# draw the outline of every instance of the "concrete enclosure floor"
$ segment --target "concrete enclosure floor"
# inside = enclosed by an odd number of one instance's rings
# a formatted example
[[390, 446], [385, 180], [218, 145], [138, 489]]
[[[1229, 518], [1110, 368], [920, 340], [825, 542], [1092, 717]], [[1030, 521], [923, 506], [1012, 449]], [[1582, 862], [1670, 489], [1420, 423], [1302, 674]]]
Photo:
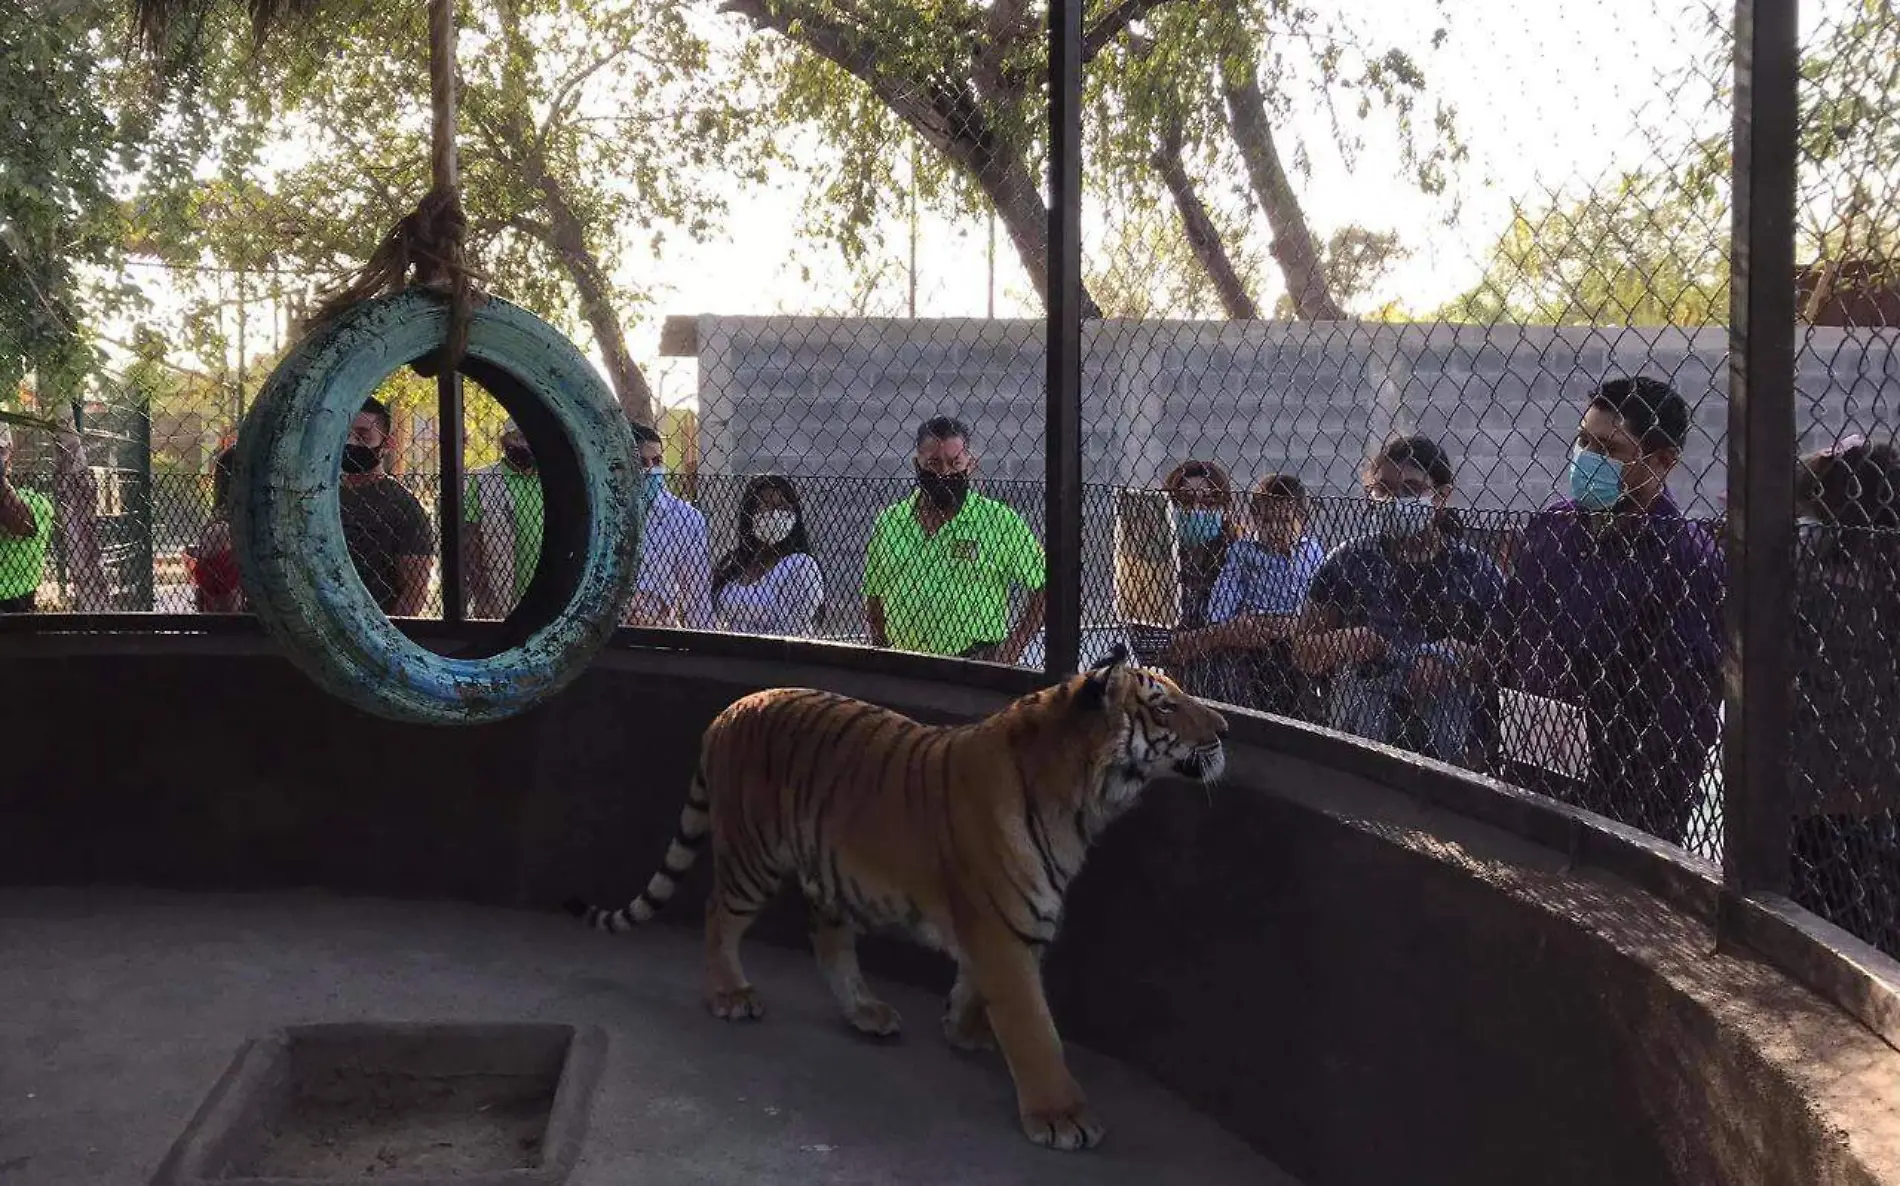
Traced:
[[748, 973], [768, 1003], [765, 1021], [743, 1026], [711, 1019], [700, 1003], [700, 947], [696, 932], [664, 924], [628, 937], [591, 933], [563, 915], [307, 895], [205, 896], [125, 890], [0, 890], [0, 1186], [145, 1183], [246, 1039], [288, 1024], [339, 1021], [533, 1021], [599, 1025], [609, 1034], [606, 1062], [573, 1183], [766, 1183], [1094, 1183], [1294, 1186], [1292, 1180], [1189, 1106], [1117, 1063], [1070, 1046], [1071, 1065], [1110, 1130], [1103, 1147], [1083, 1154], [1060, 1154], [1030, 1146], [1016, 1126], [1012, 1088], [1000, 1057], [959, 1055], [938, 1033], [941, 1000], [895, 985], [876, 986], [905, 1016], [905, 1037], [885, 1045], [856, 1036], [837, 1015], [809, 954], [748, 944]]

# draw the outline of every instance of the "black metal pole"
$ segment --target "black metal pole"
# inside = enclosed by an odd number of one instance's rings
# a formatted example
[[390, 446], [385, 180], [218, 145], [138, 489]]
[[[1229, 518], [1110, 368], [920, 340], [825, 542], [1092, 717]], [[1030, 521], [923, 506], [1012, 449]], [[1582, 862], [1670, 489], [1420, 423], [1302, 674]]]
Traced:
[[1081, 513], [1082, 491], [1081, 416], [1081, 238], [1082, 0], [1051, 0], [1049, 24], [1050, 93], [1049, 216], [1047, 293], [1046, 482], [1047, 566], [1045, 644], [1046, 671], [1057, 676], [1073, 673], [1079, 665], [1081, 617]]
[[1727, 540], [1727, 626], [1729, 643], [1723, 756], [1724, 875], [1733, 892], [1786, 892], [1789, 883], [1792, 809], [1788, 754], [1793, 716], [1791, 623], [1795, 448], [1795, 215], [1799, 46], [1796, 0], [1736, 0], [1736, 32]]
[[456, 370], [446, 368], [437, 374], [440, 472], [439, 504], [441, 524], [440, 536], [442, 556], [441, 587], [444, 622], [461, 622], [465, 616], [465, 605], [462, 538], [464, 522], [463, 409], [462, 376]]

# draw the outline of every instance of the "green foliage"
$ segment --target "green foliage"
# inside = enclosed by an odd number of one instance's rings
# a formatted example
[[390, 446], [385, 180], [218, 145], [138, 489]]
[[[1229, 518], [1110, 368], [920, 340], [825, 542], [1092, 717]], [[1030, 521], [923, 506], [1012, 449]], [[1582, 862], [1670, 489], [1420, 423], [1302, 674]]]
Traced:
[[[1129, 211], [1097, 249], [1084, 251], [1085, 264], [1096, 264], [1084, 276], [1104, 315], [1109, 318], [1172, 318], [1214, 320], [1227, 316], [1213, 282], [1196, 259], [1177, 218], [1167, 206], [1155, 205]], [[1262, 253], [1246, 250], [1243, 237], [1231, 225], [1224, 230], [1230, 242], [1242, 243], [1243, 251], [1234, 262], [1244, 285], [1253, 290], [1267, 266]]]
[[[1329, 290], [1339, 302], [1350, 310], [1386, 276], [1393, 266], [1409, 254], [1396, 234], [1350, 225], [1336, 230], [1321, 247], [1321, 267]], [[1283, 293], [1276, 301], [1274, 316], [1290, 320], [1297, 316], [1291, 295]]]
[[[1039, 263], [1037, 216], [998, 199], [1013, 188], [983, 170], [1039, 178], [1046, 146], [1046, 4], [1023, 0], [890, 0], [728, 0], [722, 7], [779, 36], [750, 41], [743, 73], [766, 88], [775, 120], [816, 137], [833, 152], [810, 158], [809, 230], [838, 246], [853, 263], [873, 254], [879, 229], [893, 224], [911, 193], [951, 218], [997, 210], [1032, 274]], [[1443, 193], [1448, 172], [1464, 155], [1450, 110], [1430, 102], [1423, 70], [1413, 57], [1342, 18], [1323, 17], [1292, 0], [1089, 0], [1084, 9], [1089, 183], [1117, 214], [1139, 222], [1167, 196], [1151, 163], [1157, 144], [1178, 141], [1196, 173], [1239, 175], [1223, 88], [1228, 66], [1239, 60], [1258, 72], [1270, 116], [1287, 123], [1296, 110], [1320, 113], [1335, 148], [1350, 163], [1375, 118], [1391, 123], [1409, 180], [1429, 193]], [[1182, 303], [1198, 308], [1209, 286], [1184, 274], [1160, 283], [1169, 292], [1136, 293], [1141, 263], [1167, 240], [1158, 225], [1131, 225], [1122, 236], [1134, 255], [1092, 278], [1114, 292], [1104, 307]], [[1253, 257], [1245, 219], [1227, 218], [1228, 256]], [[920, 141], [932, 150], [913, 174], [905, 148]], [[1294, 140], [1295, 170], [1307, 164], [1306, 146]]]
[[[765, 116], [781, 128], [813, 135], [832, 152], [799, 159], [812, 184], [805, 212], [811, 232], [835, 244], [854, 262], [870, 249], [880, 227], [897, 217], [914, 190], [921, 205], [954, 215], [972, 215], [991, 207], [966, 165], [944, 150], [949, 143], [980, 139], [1000, 157], [1039, 169], [1046, 121], [1045, 17], [1021, 0], [1002, 0], [987, 6], [960, 0], [736, 0], [721, 7], [782, 36], [749, 39], [735, 73], [758, 88]], [[922, 154], [913, 173], [910, 147], [918, 135], [936, 151]]]
[[0, 0], [0, 401], [18, 390], [25, 375], [38, 372], [41, 390], [70, 390], [91, 363], [82, 327], [85, 319], [82, 267], [111, 262], [118, 237], [118, 216], [111, 189], [116, 172], [130, 164], [133, 144], [106, 106], [107, 77], [113, 70], [110, 30], [93, 27], [82, 7], [57, 7], [46, 13], [31, 12], [25, 0]]
[[[1449, 175], [1467, 156], [1451, 107], [1432, 98], [1424, 66], [1414, 54], [1394, 45], [1381, 45], [1377, 27], [1286, 0], [1222, 0], [1200, 3], [1163, 3], [1147, 15], [1143, 34], [1116, 42], [1098, 61], [1089, 77], [1093, 135], [1089, 155], [1115, 180], [1148, 186], [1147, 160], [1155, 142], [1177, 127], [1189, 154], [1234, 171], [1223, 79], [1235, 68], [1253, 64], [1271, 116], [1298, 173], [1310, 168], [1311, 146], [1289, 134], [1299, 115], [1318, 114], [1335, 150], [1348, 166], [1355, 165], [1374, 120], [1387, 120], [1395, 133], [1405, 180], [1427, 194], [1444, 194]], [[1430, 37], [1433, 48], [1443, 43], [1448, 31], [1442, 26]]]
[[[1731, 139], [1725, 119], [1720, 128], [1690, 143], [1680, 168], [1627, 174], [1605, 191], [1538, 211], [1519, 209], [1496, 245], [1484, 280], [1439, 313], [1457, 321], [1695, 327], [1726, 324], [1729, 313], [1729, 271]], [[1872, 262], [1877, 282], [1894, 283], [1900, 249], [1900, 123], [1891, 116], [1900, 92], [1900, 16], [1892, 0], [1840, 0], [1826, 5], [1801, 65], [1797, 248], [1799, 260]], [[1734, 47], [1731, 28], [1717, 24], [1706, 61], [1687, 68], [1674, 85], [1683, 96], [1705, 88], [1713, 113], [1733, 102], [1728, 62]]]
[[1727, 208], [1723, 195], [1685, 187], [1676, 175], [1628, 174], [1606, 192], [1532, 211], [1520, 208], [1496, 244], [1484, 279], [1435, 314], [1435, 319], [1480, 324], [1506, 323], [1567, 325], [1702, 326], [1726, 324], [1728, 307]]
[[1900, 98], [1900, 14], [1892, 0], [1848, 0], [1825, 15], [1815, 45], [1802, 62], [1801, 163], [1798, 186], [1801, 250], [1809, 259], [1871, 261], [1878, 267], [1878, 282], [1891, 285], [1900, 279], [1900, 122], [1893, 113]]
[[[618, 283], [621, 262], [635, 245], [658, 252], [675, 234], [701, 240], [716, 227], [723, 204], [711, 185], [722, 175], [756, 181], [770, 159], [770, 139], [756, 136], [760, 125], [713, 91], [704, 40], [693, 28], [686, 0], [472, 0], [462, 5], [459, 51], [461, 183], [470, 250], [487, 288], [533, 309], [570, 334], [619, 339], [621, 321], [645, 307], [645, 291]], [[229, 158], [226, 181], [233, 190], [262, 195], [246, 203], [208, 205], [201, 194], [174, 199], [167, 252], [198, 252], [227, 269], [264, 262], [306, 274], [311, 288], [335, 284], [362, 262], [380, 237], [429, 188], [429, 125], [425, 7], [412, 3], [323, 10], [328, 27], [280, 48], [270, 70], [220, 81], [243, 97], [244, 107], [275, 121], [256, 152]], [[600, 342], [611, 364], [617, 340]], [[291, 164], [266, 168], [267, 159], [287, 156]]]
[[[625, 357], [623, 320], [643, 310], [647, 293], [621, 282], [623, 262], [639, 247], [657, 252], [674, 236], [706, 237], [722, 214], [718, 181], [761, 179], [773, 150], [762, 124], [714, 90], [705, 41], [691, 19], [690, 0], [463, 0], [458, 10], [459, 153], [470, 257], [484, 288], [524, 304], [579, 339], [591, 331], [624, 398], [643, 381]], [[252, 388], [263, 369], [244, 365], [258, 347], [236, 335], [235, 311], [263, 303], [252, 322], [314, 307], [314, 296], [347, 280], [429, 187], [430, 124], [426, 4], [324, 0], [259, 45], [239, 3], [185, 3], [192, 21], [174, 18], [161, 55], [206, 109], [219, 112], [215, 148], [194, 171], [173, 170], [144, 187], [130, 208], [129, 244], [138, 254], [171, 265], [186, 301], [171, 331], [177, 344], [209, 362], [228, 383], [231, 355]]]
[[0, 0], [0, 404], [18, 392], [29, 374], [42, 409], [78, 396], [101, 364], [97, 346], [102, 318], [140, 309], [143, 296], [121, 273], [126, 246], [136, 242], [145, 215], [138, 195], [182, 187], [228, 126], [222, 96], [204, 92], [200, 73], [189, 68], [159, 77], [125, 53], [130, 37], [124, 4], [110, 0], [65, 0], [52, 4]]

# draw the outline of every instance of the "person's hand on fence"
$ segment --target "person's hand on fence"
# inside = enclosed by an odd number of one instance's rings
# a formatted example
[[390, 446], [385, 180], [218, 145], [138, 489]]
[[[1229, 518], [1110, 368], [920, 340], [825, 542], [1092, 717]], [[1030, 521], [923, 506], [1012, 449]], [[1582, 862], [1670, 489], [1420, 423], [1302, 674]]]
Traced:
[[1321, 670], [1332, 670], [1342, 666], [1355, 665], [1379, 659], [1387, 653], [1388, 647], [1384, 639], [1372, 628], [1362, 626], [1329, 631], [1319, 636], [1315, 641]]
[[1162, 658], [1164, 666], [1175, 667], [1194, 662], [1203, 657], [1207, 651], [1204, 643], [1205, 633], [1201, 631], [1182, 631], [1175, 634]]
[[1441, 693], [1470, 678], [1480, 657], [1476, 646], [1448, 638], [1422, 649], [1414, 661], [1407, 679], [1408, 691], [1414, 696], [1426, 697]]

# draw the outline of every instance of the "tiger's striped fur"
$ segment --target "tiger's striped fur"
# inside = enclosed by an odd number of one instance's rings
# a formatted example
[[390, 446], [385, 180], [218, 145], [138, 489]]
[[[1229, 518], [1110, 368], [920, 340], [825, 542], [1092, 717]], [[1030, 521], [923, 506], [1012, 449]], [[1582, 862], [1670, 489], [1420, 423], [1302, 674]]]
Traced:
[[722, 711], [703, 735], [700, 764], [664, 860], [638, 896], [619, 910], [569, 903], [591, 927], [620, 932], [653, 918], [710, 837], [715, 860], [707, 910], [708, 1005], [722, 1019], [759, 1018], [763, 1008], [738, 959], [740, 937], [785, 877], [795, 877], [811, 908], [814, 947], [822, 972], [852, 1026], [885, 1036], [900, 1028], [896, 1011], [872, 995], [857, 966], [854, 938], [864, 930], [896, 930], [949, 954], [959, 967], [944, 1020], [946, 1037], [966, 1049], [1000, 1044], [1017, 1087], [1020, 1119], [1031, 1140], [1064, 1149], [1088, 1147], [1103, 1134], [1066, 1066], [1040, 982], [1040, 953], [1056, 936], [1065, 895], [1094, 839], [1160, 773], [1213, 781], [1224, 766], [1225, 719], [1159, 673], [1131, 666], [1119, 654], [1101, 667], [1020, 699], [983, 721], [959, 727], [929, 727], [885, 708], [814, 689], [773, 689], [746, 696]]

